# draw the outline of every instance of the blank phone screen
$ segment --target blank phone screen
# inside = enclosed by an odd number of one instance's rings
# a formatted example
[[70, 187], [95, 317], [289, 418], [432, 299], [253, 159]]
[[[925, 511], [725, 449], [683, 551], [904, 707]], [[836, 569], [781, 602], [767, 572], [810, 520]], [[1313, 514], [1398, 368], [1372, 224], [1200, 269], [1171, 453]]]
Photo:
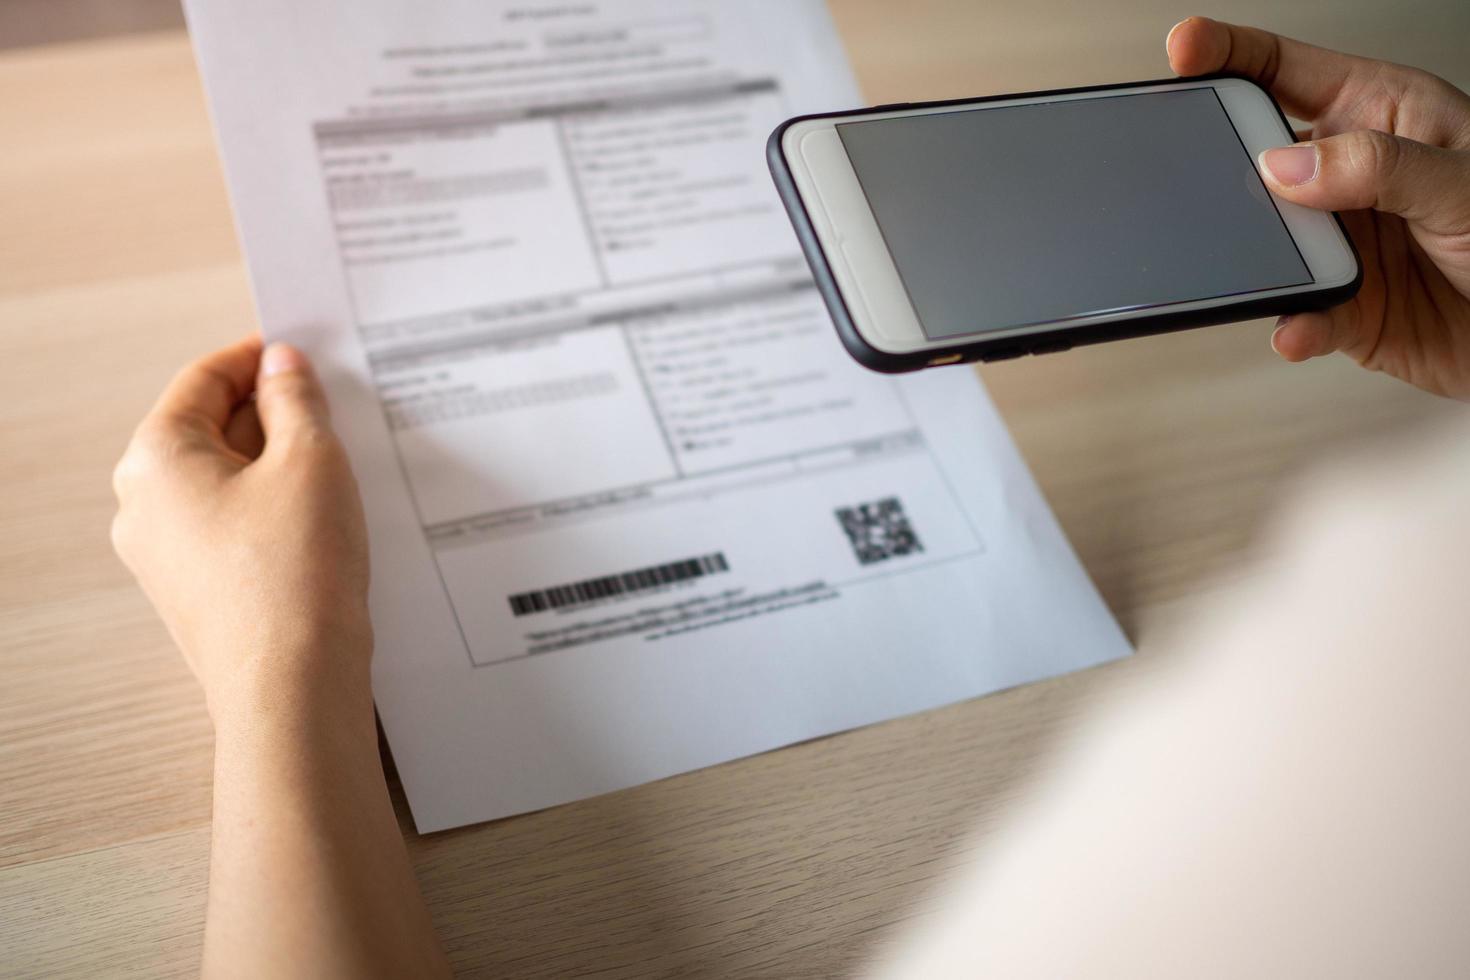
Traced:
[[1212, 87], [947, 112], [841, 124], [836, 127], [925, 333], [933, 340], [1113, 311], [1130, 310], [1311, 283], [1311, 274]]

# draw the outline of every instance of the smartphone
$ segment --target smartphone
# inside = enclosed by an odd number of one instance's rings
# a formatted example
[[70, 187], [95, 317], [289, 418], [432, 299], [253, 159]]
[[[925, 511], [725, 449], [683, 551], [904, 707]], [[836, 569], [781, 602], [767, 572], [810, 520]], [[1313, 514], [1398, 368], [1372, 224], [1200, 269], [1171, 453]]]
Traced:
[[1269, 93], [1245, 78], [1212, 77], [1153, 81], [942, 102], [897, 105], [795, 118], [778, 127], [767, 144], [771, 172], [842, 340], [854, 359], [885, 373], [1067, 350], [1073, 346], [1336, 305], [1353, 296], [1361, 282], [1361, 262], [1337, 215], [1296, 206], [1271, 196], [1255, 167], [1259, 151], [1295, 142], [1288, 120]]

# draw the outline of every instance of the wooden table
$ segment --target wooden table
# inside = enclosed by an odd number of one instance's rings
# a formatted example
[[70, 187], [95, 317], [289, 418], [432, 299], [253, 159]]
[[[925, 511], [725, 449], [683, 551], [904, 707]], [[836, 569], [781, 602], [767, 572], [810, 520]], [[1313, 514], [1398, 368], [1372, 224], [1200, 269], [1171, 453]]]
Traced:
[[[986, 368], [984, 376], [1089, 571], [1142, 651], [1133, 661], [520, 818], [409, 840], [420, 878], [453, 960], [469, 976], [833, 976], [849, 974], [893, 933], [972, 829], [1000, 821], [1059, 729], [1090, 696], [1124, 673], [1147, 671], [1166, 657], [1163, 624], [1184, 605], [1241, 570], [1255, 534], [1294, 471], [1365, 432], [1421, 423], [1450, 406], [1337, 359], [1295, 367], [1277, 361], [1267, 346], [1269, 323], [1254, 323], [1089, 349]], [[197, 967], [206, 875], [211, 735], [198, 691], [158, 622], [108, 547], [109, 470], [135, 421], [176, 365], [251, 328], [252, 308], [191, 53], [181, 33], [13, 52], [0, 57], [0, 705], [0, 976], [175, 976]], [[832, 0], [867, 94], [876, 103], [1162, 76], [1164, 32], [1182, 8], [1157, 0], [1126, 3]], [[1358, 51], [1421, 64], [1466, 87], [1470, 7], [1461, 2], [1340, 3], [1330, 17], [1254, 0], [1216, 6], [1217, 12]]]

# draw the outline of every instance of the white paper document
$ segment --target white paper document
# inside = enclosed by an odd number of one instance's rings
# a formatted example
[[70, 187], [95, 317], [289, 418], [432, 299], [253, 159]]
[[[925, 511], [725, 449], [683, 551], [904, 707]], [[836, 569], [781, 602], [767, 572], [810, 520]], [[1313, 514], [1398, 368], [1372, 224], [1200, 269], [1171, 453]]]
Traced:
[[765, 170], [764, 139], [788, 115], [860, 104], [850, 71], [821, 0], [602, 0], [598, 2], [196, 0], [187, 4], [265, 332], [303, 346], [319, 364], [364, 494], [372, 543], [376, 702], [419, 829], [425, 832], [547, 807], [1117, 658], [1128, 646], [1068, 546], [974, 375], [962, 367], [897, 380], [864, 371], [842, 351]]

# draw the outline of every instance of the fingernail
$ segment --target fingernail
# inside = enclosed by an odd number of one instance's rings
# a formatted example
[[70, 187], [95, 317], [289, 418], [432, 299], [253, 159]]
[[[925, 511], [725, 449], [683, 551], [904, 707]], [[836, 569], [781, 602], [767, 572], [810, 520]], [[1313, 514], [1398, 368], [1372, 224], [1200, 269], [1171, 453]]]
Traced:
[[1166, 56], [1172, 57], [1172, 43], [1177, 32], [1182, 25], [1187, 21], [1180, 21], [1171, 28], [1166, 37]]
[[1271, 349], [1280, 355], [1281, 351], [1278, 342], [1281, 330], [1291, 319], [1291, 315], [1282, 315], [1277, 320], [1270, 339]]
[[288, 344], [282, 343], [273, 343], [263, 351], [261, 366], [261, 375], [265, 378], [292, 371], [300, 371], [307, 367], [306, 358], [300, 351]]
[[1314, 143], [1269, 149], [1261, 154], [1260, 161], [1262, 168], [1280, 185], [1290, 187], [1300, 186], [1311, 181], [1317, 176], [1319, 165], [1319, 151]]

